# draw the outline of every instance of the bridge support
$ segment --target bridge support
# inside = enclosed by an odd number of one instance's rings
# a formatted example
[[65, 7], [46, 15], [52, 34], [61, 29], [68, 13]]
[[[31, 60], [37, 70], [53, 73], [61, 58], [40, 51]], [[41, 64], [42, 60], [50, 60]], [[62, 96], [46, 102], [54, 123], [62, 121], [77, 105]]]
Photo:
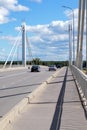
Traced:
[[78, 25], [78, 33], [77, 46], [77, 51], [76, 64], [79, 69], [82, 69], [82, 53], [83, 41], [83, 37], [84, 27], [84, 23], [85, 9], [85, 0], [79, 0], [79, 12]]
[[22, 64], [25, 68], [26, 66], [26, 24], [24, 22], [22, 25]]

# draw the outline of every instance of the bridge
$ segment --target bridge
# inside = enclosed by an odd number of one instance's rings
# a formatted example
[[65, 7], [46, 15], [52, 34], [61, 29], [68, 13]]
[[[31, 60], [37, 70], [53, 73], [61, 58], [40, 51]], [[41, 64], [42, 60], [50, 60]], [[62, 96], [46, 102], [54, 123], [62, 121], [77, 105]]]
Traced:
[[[87, 0], [79, 0], [78, 24], [78, 33], [77, 44], [76, 57], [75, 59], [74, 50], [74, 23], [73, 26], [73, 54], [71, 51], [71, 34], [72, 28], [71, 30], [71, 25], [69, 25], [69, 66], [65, 66], [60, 68], [54, 73], [53, 71], [49, 72], [47, 66], [41, 66], [41, 72], [36, 74], [37, 73], [32, 73], [27, 69], [26, 64], [26, 28], [25, 24], [23, 24], [22, 29], [22, 38], [23, 44], [22, 42], [23, 47], [22, 54], [22, 62], [24, 67], [20, 68], [8, 69], [1, 69], [0, 72], [0, 85], [1, 83], [0, 92], [0, 130], [29, 130], [27, 129], [34, 130], [34, 129], [41, 130], [87, 130], [87, 74], [85, 74], [82, 70], [82, 64], [83, 60], [82, 58], [83, 40], [84, 30], [85, 12], [86, 14], [86, 24], [87, 22]], [[86, 47], [87, 45], [87, 25], [86, 27]], [[86, 63], [87, 61], [87, 46], [86, 48]], [[65, 8], [69, 8], [66, 5]], [[87, 62], [86, 64], [86, 70], [87, 68]], [[72, 54], [73, 56], [73, 61], [72, 58]], [[4, 66], [5, 67], [7, 60]], [[73, 11], [72, 9], [72, 13], [74, 13]], [[74, 21], [74, 16], [73, 19]]]
[[[32, 74], [25, 69], [26, 70], [15, 71], [12, 75], [12, 72], [8, 72], [7, 76], [4, 76], [5, 72], [4, 73], [2, 78], [1, 76], [0, 81], [1, 83], [1, 77], [2, 79], [2, 85], [5, 79], [7, 85], [0, 89], [0, 113], [1, 117], [0, 122], [0, 129], [3, 130], [22, 130], [26, 129], [26, 130], [30, 129], [32, 130], [36, 129], [41, 130], [58, 130], [67, 129], [71, 130], [73, 129], [77, 130], [82, 129], [86, 130], [87, 128], [87, 88], [86, 90], [87, 84], [87, 77], [79, 70], [78, 70], [72, 66], [71, 69], [68, 67], [63, 67], [55, 72], [48, 72], [47, 69], [42, 67], [42, 71], [36, 75], [36, 73], [32, 73]], [[10, 83], [11, 81], [15, 83], [11, 84]]]

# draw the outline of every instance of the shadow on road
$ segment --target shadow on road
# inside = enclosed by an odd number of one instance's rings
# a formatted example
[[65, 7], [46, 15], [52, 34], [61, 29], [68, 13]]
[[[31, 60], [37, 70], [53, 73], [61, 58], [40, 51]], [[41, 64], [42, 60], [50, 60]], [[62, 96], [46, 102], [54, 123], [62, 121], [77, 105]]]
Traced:
[[2, 88], [0, 90], [4, 90], [13, 89], [17, 88], [15, 89], [19, 88], [23, 88], [33, 86], [41, 85], [43, 83], [38, 83], [34, 84], [29, 84], [21, 86], [16, 86], [12, 87]]
[[23, 93], [19, 93], [10, 95], [0, 96], [0, 99], [3, 98], [11, 97], [16, 96], [27, 94], [32, 93], [30, 92], [25, 92]]
[[59, 130], [60, 129], [61, 117], [62, 113], [62, 109], [64, 97], [66, 85], [66, 81], [68, 70], [68, 69], [67, 67], [65, 74], [64, 79], [61, 90], [60, 91], [60, 92], [56, 106], [56, 107], [53, 119], [50, 129], [51, 130]]

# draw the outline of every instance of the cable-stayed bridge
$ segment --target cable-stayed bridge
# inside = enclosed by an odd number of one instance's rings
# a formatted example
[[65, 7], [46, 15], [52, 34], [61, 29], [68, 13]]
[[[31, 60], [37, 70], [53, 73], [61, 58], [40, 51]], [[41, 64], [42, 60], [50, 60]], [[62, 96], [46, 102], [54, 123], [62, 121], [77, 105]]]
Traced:
[[20, 41], [20, 36], [21, 34], [22, 42], [22, 64], [25, 68], [26, 66], [26, 52], [28, 49], [28, 54], [30, 59], [33, 60], [31, 49], [28, 37], [27, 36], [26, 25], [24, 22], [21, 27], [18, 35], [16, 40], [15, 41], [9, 54], [7, 58], [3, 67], [4, 68], [5, 68], [9, 60], [10, 61], [11, 59], [10, 66], [11, 67], [13, 62], [18, 49]]
[[[79, 0], [78, 19], [78, 26], [77, 47], [76, 52], [74, 52], [75, 50], [74, 45], [73, 43], [73, 52], [72, 49], [71, 43], [72, 33], [72, 29], [74, 29], [74, 27], [70, 25], [68, 30], [69, 32], [69, 66], [60, 68], [54, 73], [53, 71], [49, 72], [47, 66], [41, 66], [41, 72], [39, 73], [31, 73], [30, 70], [29, 70], [25, 68], [26, 64], [26, 41], [28, 44], [28, 48], [30, 48], [28, 39], [26, 37], [26, 26], [27, 25], [23, 24], [22, 29], [22, 43], [23, 47], [22, 54], [22, 62], [24, 66], [24, 68], [20, 70], [9, 71], [7, 72], [6, 70], [2, 72], [0, 72], [0, 105], [0, 129], [3, 130], [29, 130], [27, 129], [34, 130], [83, 130], [87, 130], [87, 75], [83, 73], [82, 69], [82, 65], [83, 57], [82, 59], [83, 52], [82, 54], [83, 48], [83, 42], [84, 28], [85, 30], [86, 28], [86, 35], [85, 39], [86, 43], [86, 63], [87, 61], [87, 24], [85, 29], [85, 27], [84, 21], [85, 22], [87, 23], [87, 0]], [[29, 53], [31, 54], [30, 51], [29, 49]], [[76, 53], [76, 56], [73, 54]], [[87, 66], [86, 64], [86, 68], [87, 70]]]

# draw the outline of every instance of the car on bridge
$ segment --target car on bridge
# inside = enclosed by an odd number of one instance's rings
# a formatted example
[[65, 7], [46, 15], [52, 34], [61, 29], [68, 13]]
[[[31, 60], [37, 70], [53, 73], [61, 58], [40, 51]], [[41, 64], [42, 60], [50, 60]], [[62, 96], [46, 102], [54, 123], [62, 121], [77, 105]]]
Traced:
[[40, 72], [41, 70], [40, 71], [40, 66], [38, 65], [33, 65], [31, 68], [31, 72]]
[[54, 65], [50, 65], [49, 67], [49, 71], [56, 71], [57, 69], [58, 68]]
[[63, 65], [59, 64], [55, 66], [58, 68], [61, 68], [62, 66]]

